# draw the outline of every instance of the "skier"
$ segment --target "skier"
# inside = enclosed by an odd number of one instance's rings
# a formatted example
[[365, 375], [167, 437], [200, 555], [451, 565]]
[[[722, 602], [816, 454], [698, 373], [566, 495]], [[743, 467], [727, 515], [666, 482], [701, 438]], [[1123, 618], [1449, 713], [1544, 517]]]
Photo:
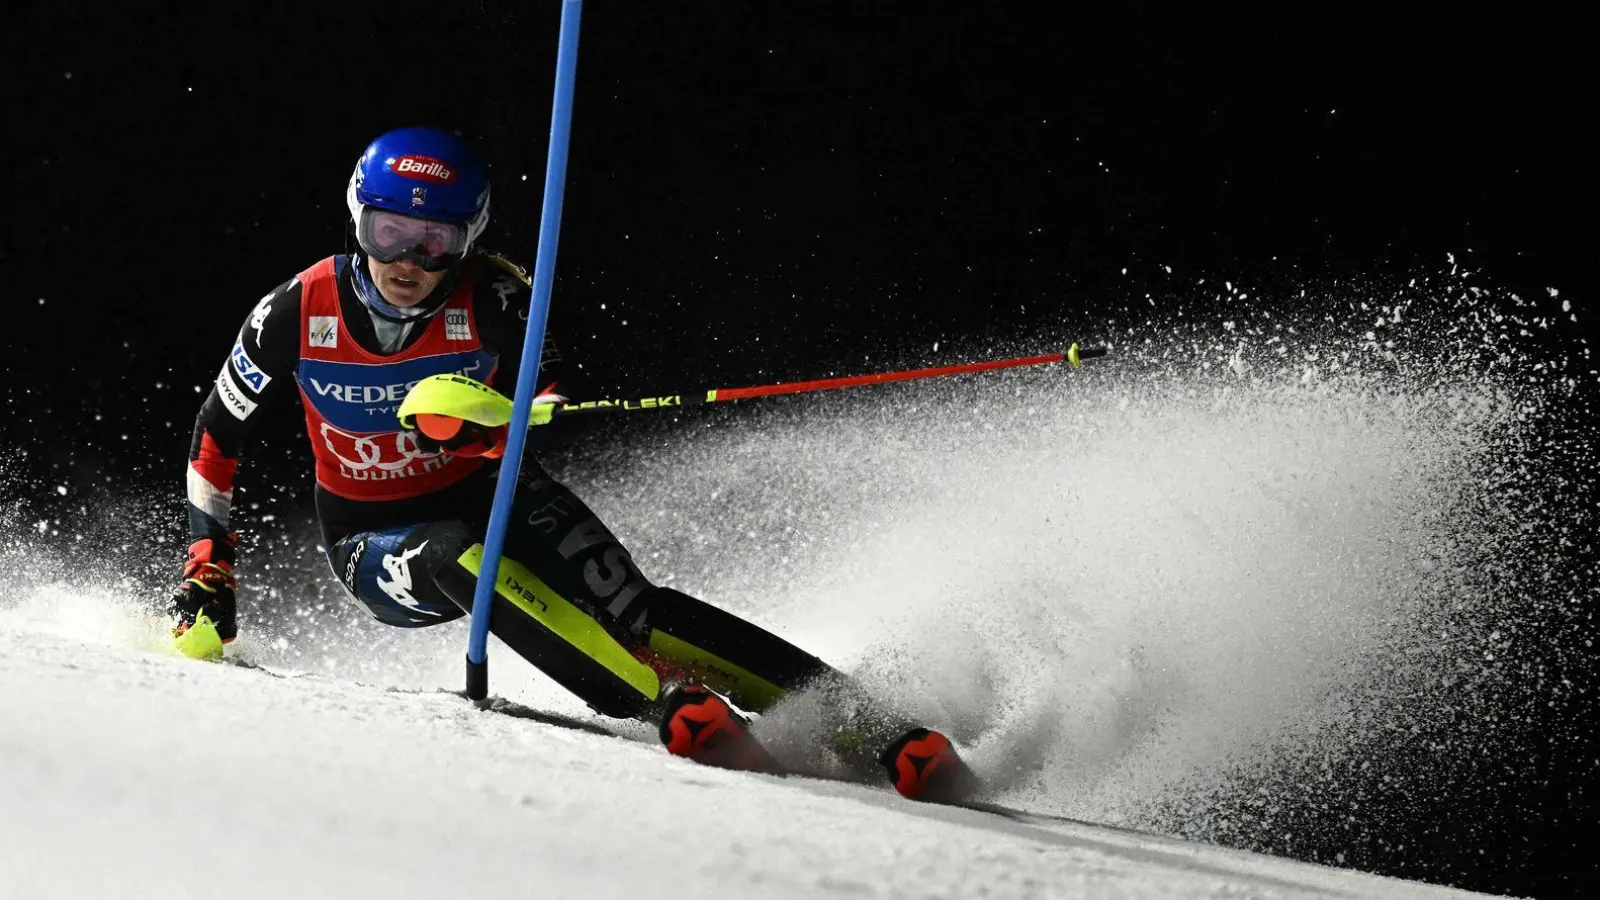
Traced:
[[[316, 463], [315, 501], [329, 564], [347, 591], [382, 622], [401, 627], [429, 626], [459, 618], [469, 609], [509, 416], [482, 414], [509, 404], [493, 386], [515, 385], [531, 295], [524, 271], [476, 246], [488, 222], [490, 189], [486, 170], [471, 147], [449, 132], [407, 127], [376, 138], [358, 160], [345, 193], [357, 248], [319, 261], [264, 296], [247, 317], [198, 415], [189, 455], [187, 493], [192, 542], [171, 609], [176, 637], [212, 627], [224, 643], [237, 636], [235, 550], [230, 524], [234, 474], [262, 407], [297, 386]], [[850, 679], [785, 640], [680, 591], [652, 584], [635, 566], [627, 550], [579, 497], [530, 459], [523, 461], [489, 626], [508, 646], [602, 714], [656, 722], [670, 752], [715, 765], [777, 770], [723, 695], [746, 710], [763, 711], [797, 689], [826, 691], [837, 716], [832, 745], [858, 772], [882, 766], [902, 795], [949, 802], [970, 796], [977, 783], [943, 734], [913, 724], [873, 704]], [[538, 403], [562, 402], [567, 387], [559, 354], [548, 344], [543, 353]], [[554, 427], [547, 423], [530, 435], [530, 445]], [[413, 392], [419, 380], [453, 374]]]

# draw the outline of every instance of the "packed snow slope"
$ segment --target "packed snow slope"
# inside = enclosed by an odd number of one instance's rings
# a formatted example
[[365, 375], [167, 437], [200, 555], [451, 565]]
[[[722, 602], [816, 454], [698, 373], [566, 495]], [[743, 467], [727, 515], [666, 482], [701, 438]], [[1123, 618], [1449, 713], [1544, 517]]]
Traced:
[[[1072, 339], [1114, 346], [1106, 361], [797, 398], [684, 414], [637, 440], [584, 447], [549, 462], [619, 534], [647, 575], [748, 617], [854, 674], [877, 695], [951, 734], [1002, 804], [1186, 839], [1189, 843], [910, 805], [881, 789], [706, 771], [670, 758], [643, 732], [605, 724], [611, 736], [478, 710], [447, 692], [461, 687], [464, 624], [409, 631], [377, 626], [341, 594], [294, 499], [241, 493], [241, 638], [229, 653], [262, 669], [202, 665], [163, 657], [151, 618], [176, 577], [182, 483], [95, 490], [7, 479], [0, 527], [0, 892], [10, 896], [466, 896], [470, 890], [525, 896], [1414, 896], [1429, 889], [1203, 846], [1219, 844], [1360, 867], [1413, 852], [1403, 841], [1447, 806], [1476, 810], [1482, 786], [1535, 777], [1517, 767], [1565, 739], [1545, 711], [1570, 701], [1562, 655], [1586, 652], [1569, 627], [1593, 599], [1594, 578], [1570, 551], [1595, 531], [1594, 364], [1587, 346], [1553, 337], [1576, 314], [1564, 298], [1497, 295], [1452, 270], [1405, 282], [1277, 292], [1201, 282], [1205, 316], [1187, 315], [1179, 298], [1142, 298], [1082, 330], [1016, 346], [930, 348], [894, 361], [914, 365], [1037, 353]], [[584, 708], [491, 643], [491, 691], [519, 706], [594, 724]], [[780, 755], [810, 752], [815, 712], [802, 695], [755, 724]], [[1470, 815], [1451, 833], [1486, 848], [1499, 838]]]
[[914, 805], [880, 789], [714, 771], [672, 757], [650, 743], [483, 712], [451, 693], [390, 691], [319, 676], [276, 677], [264, 670], [198, 663], [9, 627], [0, 630], [0, 814], [0, 886], [6, 896], [214, 898], [665, 897], [1446, 897], [1458, 892], [1164, 839], [1069, 824], [1020, 824], [982, 813]]

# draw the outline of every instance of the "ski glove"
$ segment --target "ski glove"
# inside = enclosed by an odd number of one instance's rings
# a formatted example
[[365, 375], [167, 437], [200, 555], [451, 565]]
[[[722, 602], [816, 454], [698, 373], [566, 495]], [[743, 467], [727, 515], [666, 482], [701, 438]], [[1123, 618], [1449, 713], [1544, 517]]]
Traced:
[[400, 427], [413, 430], [420, 449], [432, 453], [447, 452], [459, 456], [483, 456], [496, 459], [503, 454], [507, 424], [511, 417], [511, 401], [487, 385], [461, 375], [437, 375], [422, 380], [412, 387], [403, 400], [397, 414]]
[[229, 533], [225, 540], [202, 539], [191, 543], [183, 572], [183, 579], [169, 605], [169, 613], [176, 619], [175, 634], [181, 634], [194, 624], [198, 615], [203, 613], [215, 624], [218, 634], [224, 642], [232, 641], [237, 636], [236, 581], [233, 572], [233, 552], [236, 536]]
[[[410, 389], [397, 413], [400, 426], [414, 431], [420, 450], [431, 453], [448, 452], [457, 456], [499, 458], [504, 452], [512, 405], [510, 400], [487, 385], [464, 376], [445, 374], [423, 379]], [[534, 425], [548, 424], [555, 404], [566, 399], [553, 393], [553, 385], [535, 399], [529, 422]]]

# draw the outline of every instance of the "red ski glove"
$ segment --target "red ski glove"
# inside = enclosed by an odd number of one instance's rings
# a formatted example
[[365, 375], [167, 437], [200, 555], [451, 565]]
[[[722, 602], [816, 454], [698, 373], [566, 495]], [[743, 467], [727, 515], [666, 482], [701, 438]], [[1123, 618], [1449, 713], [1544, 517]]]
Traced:
[[224, 642], [232, 641], [237, 636], [236, 581], [233, 570], [235, 535], [229, 534], [225, 540], [201, 539], [190, 545], [181, 583], [169, 606], [169, 612], [176, 620], [175, 633], [181, 634], [194, 624], [198, 615], [203, 612], [216, 626], [218, 634]]

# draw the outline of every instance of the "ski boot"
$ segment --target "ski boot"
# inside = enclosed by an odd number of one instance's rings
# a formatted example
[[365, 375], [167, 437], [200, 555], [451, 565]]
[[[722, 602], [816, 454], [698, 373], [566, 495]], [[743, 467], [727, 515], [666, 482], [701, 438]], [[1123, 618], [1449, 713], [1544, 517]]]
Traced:
[[919, 727], [911, 730], [892, 743], [879, 758], [896, 790], [905, 798], [933, 803], [956, 804], [971, 800], [981, 786], [977, 777], [956, 752], [948, 739], [938, 732]]
[[721, 696], [698, 684], [678, 684], [665, 694], [660, 729], [661, 739], [670, 753], [710, 766], [780, 775], [783, 769], [749, 732], [748, 723], [734, 711]]

